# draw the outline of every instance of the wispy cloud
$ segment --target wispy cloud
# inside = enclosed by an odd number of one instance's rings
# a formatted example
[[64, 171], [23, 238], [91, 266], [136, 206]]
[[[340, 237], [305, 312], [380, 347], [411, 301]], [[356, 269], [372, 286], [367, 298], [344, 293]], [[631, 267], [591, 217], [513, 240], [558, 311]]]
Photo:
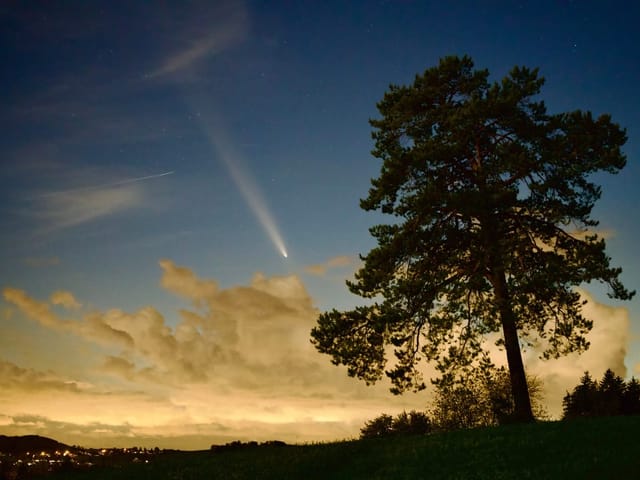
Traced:
[[161, 173], [155, 174], [115, 181], [98, 185], [80, 187], [47, 193], [41, 195], [43, 198], [76, 193], [95, 190], [103, 190], [108, 188], [141, 182], [147, 180], [154, 179], [174, 174], [174, 170]]
[[[205, 2], [208, 8], [204, 11], [194, 11], [193, 14], [184, 25], [176, 24], [172, 37], [171, 53], [161, 61], [159, 66], [149, 74], [149, 78], [172, 76], [178, 74], [189, 74], [201, 66], [205, 61], [226, 50], [242, 42], [248, 36], [248, 14], [243, 2], [218, 2], [215, 9], [211, 7], [215, 4]], [[195, 17], [198, 13], [201, 17]]]
[[[28, 199], [26, 205], [17, 211], [24, 216], [29, 216], [36, 220], [38, 231], [48, 233], [73, 227], [111, 215], [121, 213], [145, 206], [150, 195], [149, 191], [140, 184], [156, 179], [172, 175], [174, 171], [169, 171], [156, 174], [114, 180], [107, 182], [96, 183], [90, 182], [90, 178], [94, 178], [96, 173], [91, 174], [86, 180], [77, 179], [86, 186], [78, 186], [42, 193]], [[27, 263], [31, 266], [48, 266], [56, 263], [50, 259], [46, 261], [35, 259], [29, 259]]]
[[71, 292], [59, 290], [51, 294], [50, 300], [53, 305], [59, 305], [67, 309], [74, 309], [72, 310], [80, 309], [82, 306], [75, 298]]
[[119, 187], [106, 187], [60, 193], [53, 196], [43, 197], [36, 202], [34, 215], [40, 219], [45, 231], [58, 230], [75, 226], [99, 218], [139, 206], [144, 202], [144, 191], [136, 185], [128, 185]]
[[574, 230], [569, 232], [572, 236], [578, 239], [583, 240], [590, 236], [597, 235], [601, 239], [607, 240], [615, 237], [615, 231], [608, 229], [588, 229], [586, 230]]
[[353, 258], [348, 256], [339, 256], [328, 259], [325, 263], [309, 265], [304, 268], [305, 272], [311, 274], [311, 275], [322, 276], [324, 275], [330, 270], [343, 267], [348, 267], [354, 263]]

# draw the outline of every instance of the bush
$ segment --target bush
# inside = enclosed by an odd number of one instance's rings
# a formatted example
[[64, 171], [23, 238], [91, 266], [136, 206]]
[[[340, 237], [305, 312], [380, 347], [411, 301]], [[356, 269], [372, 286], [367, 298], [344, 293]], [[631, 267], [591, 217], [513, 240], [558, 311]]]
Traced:
[[360, 438], [373, 438], [397, 435], [423, 435], [431, 432], [431, 422], [426, 413], [415, 411], [408, 412], [403, 412], [394, 417], [387, 414], [382, 414], [378, 417], [365, 423], [365, 425], [361, 430]]
[[[504, 367], [497, 368], [491, 363], [485, 360], [477, 367], [464, 372], [456, 377], [451, 376], [445, 377], [436, 384], [435, 395], [433, 409], [430, 413], [437, 429], [446, 431], [458, 429], [506, 424], [511, 422], [515, 406], [512, 395], [509, 371]], [[529, 393], [534, 416], [539, 419], [547, 418], [547, 413], [544, 407], [541, 382], [537, 378], [527, 376]]]

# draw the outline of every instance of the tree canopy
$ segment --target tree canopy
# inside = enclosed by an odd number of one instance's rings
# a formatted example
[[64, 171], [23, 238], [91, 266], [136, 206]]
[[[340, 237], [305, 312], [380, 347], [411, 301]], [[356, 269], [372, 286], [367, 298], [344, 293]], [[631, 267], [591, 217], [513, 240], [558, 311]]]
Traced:
[[[331, 355], [333, 363], [347, 365], [348, 373], [369, 383], [379, 380], [384, 373], [392, 380], [394, 393], [425, 387], [418, 366], [421, 360], [433, 362], [443, 374], [458, 366], [470, 366], [484, 347], [484, 339], [495, 332], [502, 332], [499, 342], [506, 350], [517, 418], [525, 422], [533, 419], [519, 343], [543, 345], [545, 358], [588, 349], [586, 337], [593, 323], [582, 315], [583, 302], [575, 287], [597, 280], [606, 284], [612, 298], [629, 299], [633, 294], [619, 280], [621, 269], [611, 265], [591, 211], [602, 190], [593, 181], [594, 172], [618, 173], [627, 163], [621, 149], [627, 134], [605, 114], [595, 118], [588, 110], [551, 114], [537, 97], [544, 82], [536, 69], [516, 67], [501, 81], [490, 83], [488, 70], [475, 70], [471, 58], [446, 56], [407, 86], [391, 85], [377, 106], [381, 117], [371, 120], [375, 145], [372, 154], [383, 162], [379, 177], [372, 179], [368, 196], [361, 201], [362, 209], [389, 214], [390, 222], [369, 229], [378, 245], [362, 257], [364, 264], [348, 287], [350, 291], [368, 300], [368, 304], [349, 311], [334, 310], [321, 314], [311, 336], [318, 351]], [[387, 351], [392, 348], [396, 360], [388, 364]]]

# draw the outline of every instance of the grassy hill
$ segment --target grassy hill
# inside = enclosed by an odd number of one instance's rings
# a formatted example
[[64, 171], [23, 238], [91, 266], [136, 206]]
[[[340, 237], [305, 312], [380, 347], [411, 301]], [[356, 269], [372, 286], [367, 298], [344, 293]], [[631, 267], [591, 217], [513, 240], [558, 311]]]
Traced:
[[421, 437], [405, 437], [302, 446], [270, 447], [219, 453], [203, 452], [189, 452], [160, 456], [150, 464], [80, 473], [75, 476], [67, 474], [64, 478], [89, 479], [170, 479], [174, 480], [203, 479], [490, 479], [597, 479], [638, 478], [640, 470], [640, 416], [601, 418], [570, 422], [553, 422], [530, 425], [517, 425], [444, 433]]

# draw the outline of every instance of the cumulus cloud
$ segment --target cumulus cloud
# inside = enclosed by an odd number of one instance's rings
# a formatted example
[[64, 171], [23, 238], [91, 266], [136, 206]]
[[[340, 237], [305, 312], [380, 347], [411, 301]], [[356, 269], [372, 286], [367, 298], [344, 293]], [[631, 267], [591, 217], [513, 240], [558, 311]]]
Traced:
[[321, 276], [325, 275], [329, 270], [337, 268], [349, 266], [353, 264], [353, 259], [348, 256], [339, 256], [328, 259], [325, 263], [317, 264], [310, 265], [305, 267], [305, 272], [312, 275]]
[[[23, 290], [8, 287], [2, 290], [4, 299], [16, 307], [26, 316], [44, 327], [59, 331], [72, 333], [103, 344], [125, 346], [131, 346], [133, 342], [130, 336], [124, 331], [115, 329], [106, 322], [103, 315], [95, 313], [89, 313], [81, 320], [63, 319], [51, 310], [51, 305], [45, 302], [41, 302], [31, 297]], [[65, 292], [72, 296], [65, 301], [75, 300], [72, 294]], [[57, 298], [56, 292], [51, 298]]]
[[[168, 319], [150, 305], [130, 313], [116, 309], [85, 313], [73, 312], [77, 318], [63, 319], [52, 310], [52, 301], [42, 302], [17, 289], [5, 288], [3, 297], [17, 310], [43, 327], [75, 335], [87, 342], [107, 348], [103, 361], [86, 373], [95, 383], [104, 387], [118, 385], [125, 390], [101, 396], [93, 394], [88, 397], [111, 413], [108, 419], [93, 406], [87, 406], [80, 418], [77, 409], [85, 407], [86, 399], [76, 400], [72, 391], [55, 397], [31, 395], [28, 404], [16, 405], [18, 397], [4, 391], [5, 403], [14, 405], [9, 412], [46, 415], [53, 421], [72, 423], [82, 421], [113, 424], [129, 422], [136, 436], [155, 434], [183, 436], [197, 428], [212, 433], [209, 442], [214, 438], [243, 439], [325, 440], [355, 436], [363, 422], [383, 411], [393, 412], [425, 406], [425, 395], [391, 396], [386, 382], [370, 387], [347, 376], [344, 369], [331, 365], [329, 358], [316, 352], [309, 340], [309, 333], [319, 313], [301, 280], [296, 275], [272, 276], [256, 273], [247, 284], [221, 289], [214, 280], [201, 278], [187, 268], [165, 259], [160, 262], [162, 287], [190, 303], [173, 319]], [[74, 411], [54, 410], [53, 405], [75, 405]], [[150, 408], [157, 412], [153, 420], [148, 413]], [[132, 395], [132, 391], [145, 392], [141, 397]], [[197, 448], [207, 447], [207, 443], [200, 443]]]
[[[386, 380], [371, 388], [347, 376], [344, 368], [332, 366], [328, 357], [318, 353], [309, 342], [309, 333], [319, 313], [299, 276], [267, 276], [257, 272], [248, 283], [222, 289], [214, 279], [201, 278], [190, 269], [162, 259], [160, 286], [188, 303], [170, 319], [150, 305], [129, 313], [119, 309], [85, 312], [75, 309], [67, 312], [75, 318], [63, 318], [54, 312], [53, 304], [81, 302], [58, 292], [47, 301], [38, 301], [22, 290], [7, 287], [3, 292], [5, 300], [20, 314], [47, 328], [75, 336], [102, 353], [102, 361], [84, 370], [86, 378], [70, 379], [52, 372], [39, 372], [7, 362], [0, 363], [0, 376], [5, 379], [0, 395], [4, 415], [12, 418], [25, 414], [42, 416], [43, 428], [59, 428], [61, 440], [69, 436], [74, 425], [100, 424], [107, 433], [97, 441], [88, 430], [85, 437], [102, 443], [106, 437], [122, 443], [127, 435], [149, 439], [149, 445], [169, 443], [169, 435], [197, 449], [219, 441], [279, 438], [292, 442], [354, 437], [365, 420], [381, 414], [426, 407], [430, 393], [391, 396]], [[624, 361], [629, 335], [629, 321], [626, 309], [602, 305], [583, 292], [588, 301], [584, 313], [595, 322], [589, 337], [591, 348], [586, 354], [542, 362], [534, 351], [525, 353], [528, 371], [544, 381], [550, 413], [559, 415], [563, 393], [574, 386], [585, 369], [598, 377], [607, 367], [624, 376]], [[504, 352], [495, 351], [496, 362], [504, 361]], [[28, 427], [13, 424], [15, 431], [27, 432]], [[120, 435], [116, 429], [126, 427], [126, 435]]]
[[211, 280], [202, 280], [197, 277], [191, 269], [177, 266], [169, 260], [161, 260], [159, 263], [163, 271], [163, 275], [160, 283], [163, 288], [185, 298], [192, 300], [198, 304], [207, 298], [211, 297], [216, 294], [218, 287], [216, 282]]

